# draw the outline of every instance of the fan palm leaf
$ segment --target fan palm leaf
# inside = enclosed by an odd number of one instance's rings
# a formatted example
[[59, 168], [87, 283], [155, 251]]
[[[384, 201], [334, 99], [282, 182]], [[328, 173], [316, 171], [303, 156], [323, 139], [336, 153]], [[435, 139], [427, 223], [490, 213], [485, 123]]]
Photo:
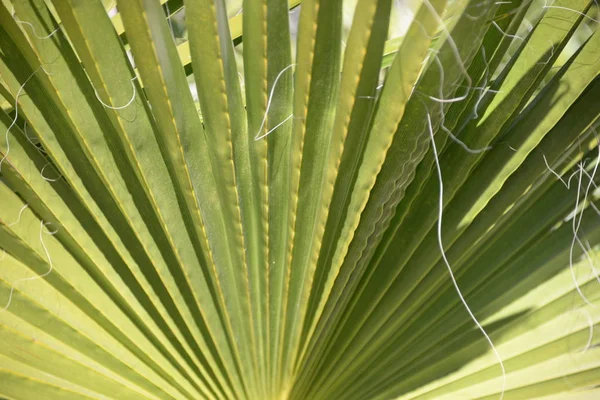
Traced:
[[[247, 399], [465, 399], [594, 398], [600, 395], [600, 351], [598, 339], [600, 278], [595, 266], [600, 235], [600, 211], [596, 208], [600, 146], [595, 128], [600, 116], [600, 56], [599, 5], [593, 0], [498, 2], [490, 0], [354, 1], [332, 0], [160, 0], [3, 0], [0, 9], [0, 249], [0, 395], [8, 399]], [[411, 23], [398, 27], [399, 17]]]

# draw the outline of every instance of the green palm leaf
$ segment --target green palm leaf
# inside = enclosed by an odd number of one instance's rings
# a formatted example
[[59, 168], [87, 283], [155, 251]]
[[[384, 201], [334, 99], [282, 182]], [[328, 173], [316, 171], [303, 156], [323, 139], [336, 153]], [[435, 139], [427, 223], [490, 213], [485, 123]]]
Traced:
[[0, 343], [0, 397], [11, 399], [145, 399], [479, 399], [508, 398], [589, 399], [599, 396], [600, 378], [598, 245], [600, 241], [599, 180], [600, 54], [599, 5], [593, 0], [502, 2], [487, 0], [293, 0], [5, 0], [0, 5]]

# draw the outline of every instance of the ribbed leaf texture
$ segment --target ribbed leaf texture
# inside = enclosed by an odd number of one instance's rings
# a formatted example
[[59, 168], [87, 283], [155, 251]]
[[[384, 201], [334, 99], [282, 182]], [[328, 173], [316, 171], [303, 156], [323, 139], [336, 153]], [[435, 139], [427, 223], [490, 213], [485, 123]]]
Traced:
[[498, 1], [486, 0], [2, 0], [0, 8], [0, 399], [346, 399], [600, 399], [600, 278], [599, 141], [596, 128], [600, 123], [600, 7], [595, 0]]

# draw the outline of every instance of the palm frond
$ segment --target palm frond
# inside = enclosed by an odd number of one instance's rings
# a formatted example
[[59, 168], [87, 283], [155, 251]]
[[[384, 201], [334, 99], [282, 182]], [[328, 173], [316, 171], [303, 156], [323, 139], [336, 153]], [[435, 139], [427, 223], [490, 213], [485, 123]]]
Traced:
[[[9, 399], [247, 399], [390, 399], [595, 398], [600, 384], [598, 245], [600, 241], [599, 179], [600, 55], [599, 6], [595, 0], [500, 2], [489, 0], [424, 0], [405, 2], [386, 0], [183, 0], [4, 0], [0, 6], [0, 351], [0, 396]], [[397, 18], [411, 22], [398, 28]]]

